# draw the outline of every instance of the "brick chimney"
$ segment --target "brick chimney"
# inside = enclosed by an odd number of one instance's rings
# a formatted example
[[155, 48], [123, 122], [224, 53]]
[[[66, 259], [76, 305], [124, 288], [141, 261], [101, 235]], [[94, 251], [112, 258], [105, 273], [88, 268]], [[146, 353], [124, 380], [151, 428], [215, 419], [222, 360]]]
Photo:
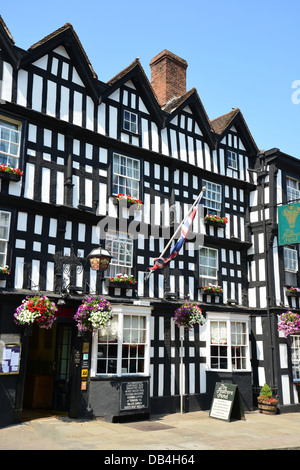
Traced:
[[161, 107], [162, 107], [172, 98], [178, 97], [186, 93], [186, 70], [188, 65], [186, 61], [165, 49], [151, 60], [150, 64], [151, 70], [151, 84]]

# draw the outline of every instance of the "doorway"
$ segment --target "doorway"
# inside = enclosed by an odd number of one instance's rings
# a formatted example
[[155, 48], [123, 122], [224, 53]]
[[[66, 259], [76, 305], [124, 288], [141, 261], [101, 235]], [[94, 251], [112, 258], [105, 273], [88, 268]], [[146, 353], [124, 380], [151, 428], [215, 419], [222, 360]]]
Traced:
[[28, 347], [26, 376], [25, 381], [23, 405], [23, 410], [37, 410], [65, 412], [69, 411], [69, 393], [70, 385], [69, 381], [70, 373], [70, 363], [74, 332], [73, 324], [65, 319], [61, 322], [59, 318], [49, 330], [39, 328], [37, 325], [33, 325], [32, 334], [29, 338]]

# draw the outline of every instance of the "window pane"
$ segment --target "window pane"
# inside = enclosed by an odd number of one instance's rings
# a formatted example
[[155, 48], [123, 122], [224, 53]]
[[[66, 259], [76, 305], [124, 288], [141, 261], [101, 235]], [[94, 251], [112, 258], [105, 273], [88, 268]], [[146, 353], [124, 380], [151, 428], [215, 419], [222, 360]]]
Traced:
[[4, 164], [9, 164], [14, 167], [18, 167], [20, 147], [20, 136], [19, 125], [0, 119], [0, 162]]
[[[144, 316], [132, 315], [123, 315], [123, 331], [120, 339], [118, 342], [118, 316], [115, 315], [109, 328], [98, 330], [97, 370], [97, 374], [115, 374], [120, 372], [124, 374], [135, 373], [143, 373], [145, 369], [145, 351], [146, 329], [146, 319]], [[118, 371], [118, 351], [121, 352], [120, 362]]]
[[140, 170], [140, 163], [138, 160], [113, 153], [113, 193], [116, 194], [120, 193], [130, 195], [134, 198], [139, 198], [139, 192]]

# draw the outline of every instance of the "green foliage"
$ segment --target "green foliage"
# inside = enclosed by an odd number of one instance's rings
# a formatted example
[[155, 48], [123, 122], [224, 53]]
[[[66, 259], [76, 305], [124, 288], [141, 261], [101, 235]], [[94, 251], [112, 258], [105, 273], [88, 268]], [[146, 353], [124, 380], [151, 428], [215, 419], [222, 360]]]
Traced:
[[267, 398], [272, 398], [272, 393], [270, 387], [266, 384], [265, 383], [261, 390], [260, 395], [260, 397]]

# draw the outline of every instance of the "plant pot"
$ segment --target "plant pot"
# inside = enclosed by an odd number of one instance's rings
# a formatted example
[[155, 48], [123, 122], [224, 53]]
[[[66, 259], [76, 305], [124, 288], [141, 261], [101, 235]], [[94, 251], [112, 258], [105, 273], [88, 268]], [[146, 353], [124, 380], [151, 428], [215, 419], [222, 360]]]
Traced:
[[219, 297], [223, 295], [223, 292], [210, 290], [205, 290], [202, 288], [200, 288], [200, 293], [202, 294], [215, 296], [219, 296]]
[[227, 223], [221, 222], [220, 222], [212, 220], [205, 220], [205, 224], [208, 225], [209, 225], [219, 228], [225, 228], [226, 224]]
[[127, 282], [124, 282], [110, 281], [108, 278], [105, 283], [107, 287], [119, 288], [124, 289], [134, 289], [136, 288], [136, 284], [131, 283]]
[[296, 292], [286, 291], [286, 296], [289, 297], [300, 297], [300, 292]]
[[0, 178], [4, 179], [5, 180], [16, 182], [20, 181], [21, 177], [21, 175], [14, 173], [12, 173], [8, 172], [0, 171]]
[[121, 206], [129, 208], [129, 207], [134, 206], [135, 209], [139, 209], [141, 208], [141, 204], [138, 204], [130, 201], [125, 198], [123, 199], [117, 200], [119, 199], [115, 198], [114, 197], [113, 204], [117, 206], [117, 205], [121, 205]]
[[258, 409], [260, 413], [266, 414], [273, 415], [277, 414], [277, 404], [262, 403], [258, 403]]
[[0, 280], [7, 280], [10, 275], [7, 273], [0, 273]]

